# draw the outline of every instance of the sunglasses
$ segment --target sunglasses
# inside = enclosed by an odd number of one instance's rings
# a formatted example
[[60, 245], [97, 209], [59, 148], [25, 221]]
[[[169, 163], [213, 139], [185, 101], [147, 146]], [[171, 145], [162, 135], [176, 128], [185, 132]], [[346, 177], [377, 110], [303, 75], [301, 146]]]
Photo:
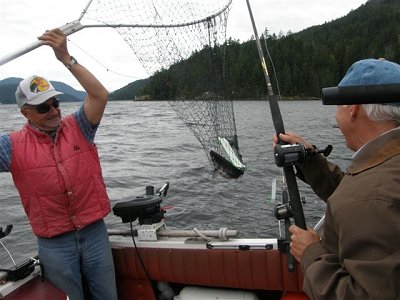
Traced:
[[51, 109], [53, 106], [56, 110], [58, 108], [60, 104], [60, 100], [56, 99], [54, 99], [53, 102], [49, 103], [44, 103], [37, 105], [29, 107], [29, 108], [33, 108], [37, 113], [42, 114], [48, 113]]

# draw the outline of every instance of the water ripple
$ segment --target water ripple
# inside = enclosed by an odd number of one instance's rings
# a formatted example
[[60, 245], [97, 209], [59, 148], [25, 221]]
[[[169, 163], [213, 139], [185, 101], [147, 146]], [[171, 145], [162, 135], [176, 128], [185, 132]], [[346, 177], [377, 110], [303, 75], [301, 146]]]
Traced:
[[[235, 114], [240, 148], [247, 168], [243, 177], [237, 180], [229, 181], [220, 177], [212, 178], [213, 171], [200, 144], [193, 136], [166, 102], [110, 102], [107, 108], [96, 138], [102, 164], [107, 190], [113, 205], [122, 199], [135, 197], [143, 194], [147, 185], [161, 186], [164, 182], [169, 181], [170, 185], [168, 196], [163, 205], [173, 206], [165, 215], [166, 225], [171, 228], [192, 229], [196, 227], [200, 229], [217, 229], [221, 227], [237, 229], [241, 237], [276, 237], [278, 233], [278, 223], [274, 216], [274, 204], [270, 200], [272, 178], [281, 175], [281, 170], [274, 165], [272, 146], [272, 137], [274, 130], [270, 115], [268, 103], [264, 101], [240, 101], [234, 103]], [[286, 130], [299, 132], [317, 146], [324, 147], [328, 144], [333, 144], [332, 159], [342, 167], [348, 165], [351, 154], [344, 146], [340, 131], [335, 127], [334, 108], [315, 101], [280, 102]], [[19, 197], [9, 174], [0, 174], [0, 197], [3, 205], [0, 216], [1, 226], [12, 223], [14, 227], [12, 234], [2, 240], [19, 261], [36, 253], [36, 243], [20, 203]], [[306, 197], [307, 202], [304, 206], [306, 219], [310, 226], [314, 225], [324, 212], [325, 206], [306, 185], [299, 183], [301, 194]], [[0, 105], [1, 131], [6, 132], [20, 128], [25, 122], [14, 105]], [[128, 228], [120, 220], [111, 213], [105, 220], [110, 228]], [[62, 103], [64, 115], [76, 109], [80, 105], [73, 103]], [[0, 251], [0, 262], [9, 263], [4, 251]]]

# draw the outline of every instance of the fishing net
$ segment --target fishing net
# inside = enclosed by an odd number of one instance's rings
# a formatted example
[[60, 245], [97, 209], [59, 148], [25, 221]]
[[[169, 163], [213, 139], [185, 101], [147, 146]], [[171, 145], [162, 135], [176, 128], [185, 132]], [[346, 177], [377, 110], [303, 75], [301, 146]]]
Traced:
[[[138, 99], [167, 100], [202, 145], [213, 168], [226, 178], [239, 178], [245, 170], [239, 150], [232, 102], [226, 100], [224, 84], [226, 77], [225, 60], [227, 20], [232, 0], [176, 0], [172, 1], [158, 0], [90, 0], [78, 19], [60, 27], [67, 36], [84, 28], [97, 27], [110, 27], [116, 29], [133, 51], [150, 76], [140, 93], [136, 95]], [[1, 65], [40, 46], [41, 42], [37, 41], [24, 49], [0, 59]]]
[[95, 1], [89, 5], [83, 16], [82, 21], [97, 22], [113, 26], [128, 44], [151, 77], [144, 89], [139, 97], [146, 99], [167, 100], [186, 125], [202, 145], [211, 164], [215, 171], [226, 178], [239, 178], [245, 170], [239, 149], [232, 101], [226, 100], [224, 87], [225, 71], [226, 29], [231, 0], [153, 1], [144, 1], [114, 0], [112, 1]]

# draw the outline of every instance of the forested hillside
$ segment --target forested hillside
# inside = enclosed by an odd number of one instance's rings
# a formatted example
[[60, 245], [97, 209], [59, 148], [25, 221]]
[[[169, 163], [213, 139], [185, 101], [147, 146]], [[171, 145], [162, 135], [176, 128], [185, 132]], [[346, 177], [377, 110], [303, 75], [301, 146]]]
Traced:
[[273, 57], [283, 95], [293, 96], [302, 95], [319, 96], [322, 87], [337, 85], [350, 65], [357, 60], [367, 58], [385, 58], [400, 63], [400, 0], [371, 0], [360, 8], [351, 12], [346, 16], [326, 24], [312, 27], [297, 34], [290, 35], [284, 38], [271, 41], [271, 56]]
[[[400, 63], [400, 0], [370, 0], [344, 17], [321, 25], [312, 27], [297, 33], [289, 33], [281, 36], [261, 34], [261, 42], [266, 53], [265, 46], [267, 45], [274, 64], [282, 97], [319, 97], [322, 87], [337, 85], [350, 65], [357, 60], [365, 58], [378, 58], [382, 57]], [[267, 92], [254, 38], [242, 43], [229, 38], [227, 44], [217, 49], [212, 49], [214, 69], [203, 67], [201, 62], [209, 56], [210, 49], [205, 49], [195, 54], [190, 58], [175, 65], [169, 69], [157, 73], [144, 82], [133, 83], [117, 91], [110, 96], [114, 99], [134, 99], [138, 97], [153, 99], [198, 98], [211, 89], [208, 79], [213, 71], [223, 69], [224, 77], [217, 80], [214, 84], [223, 87], [223, 93], [218, 96], [230, 99], [253, 99], [266, 97]], [[275, 93], [278, 93], [276, 81], [273, 75], [271, 61], [267, 58], [267, 63]], [[183, 78], [183, 70], [194, 70]]]

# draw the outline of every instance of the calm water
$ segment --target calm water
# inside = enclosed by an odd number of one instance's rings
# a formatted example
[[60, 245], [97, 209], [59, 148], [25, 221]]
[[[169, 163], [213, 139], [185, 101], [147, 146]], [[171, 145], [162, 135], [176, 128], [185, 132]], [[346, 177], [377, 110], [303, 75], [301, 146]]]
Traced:
[[[239, 230], [240, 237], [276, 237], [278, 233], [278, 223], [273, 214], [274, 204], [270, 202], [271, 184], [274, 177], [281, 175], [281, 170], [274, 165], [272, 143], [273, 128], [268, 103], [264, 101], [239, 101], [234, 103], [235, 115], [240, 147], [247, 169], [243, 177], [237, 180], [231, 181], [221, 178], [212, 179], [212, 169], [200, 144], [191, 134], [167, 103], [161, 102], [110, 102], [96, 137], [103, 169], [103, 173], [111, 201], [115, 204], [119, 199], [141, 195], [148, 184], [160, 188], [166, 180], [170, 182], [168, 197], [164, 204], [174, 207], [166, 213], [166, 223], [169, 228], [191, 229], [195, 227], [199, 229], [218, 229], [222, 227]], [[340, 132], [335, 126], [335, 107], [324, 106], [318, 101], [305, 101], [287, 102], [279, 102], [287, 131], [297, 131], [321, 148], [331, 143], [334, 148], [330, 158], [344, 168], [351, 154], [344, 146]], [[4, 227], [8, 224], [14, 224], [14, 229], [10, 235], [2, 240], [17, 262], [36, 254], [36, 242], [21, 206], [18, 194], [8, 173], [1, 173], [0, 178], [0, 226]], [[22, 127], [25, 121], [15, 105], [0, 105], [0, 134]], [[308, 187], [299, 183], [302, 195], [306, 197], [305, 214], [308, 226], [313, 226], [323, 214], [325, 206], [316, 198]], [[110, 229], [128, 229], [127, 225], [111, 213], [106, 220]], [[10, 260], [0, 245], [0, 267], [11, 266]], [[67, 103], [62, 105], [64, 115], [76, 109], [79, 104]]]

